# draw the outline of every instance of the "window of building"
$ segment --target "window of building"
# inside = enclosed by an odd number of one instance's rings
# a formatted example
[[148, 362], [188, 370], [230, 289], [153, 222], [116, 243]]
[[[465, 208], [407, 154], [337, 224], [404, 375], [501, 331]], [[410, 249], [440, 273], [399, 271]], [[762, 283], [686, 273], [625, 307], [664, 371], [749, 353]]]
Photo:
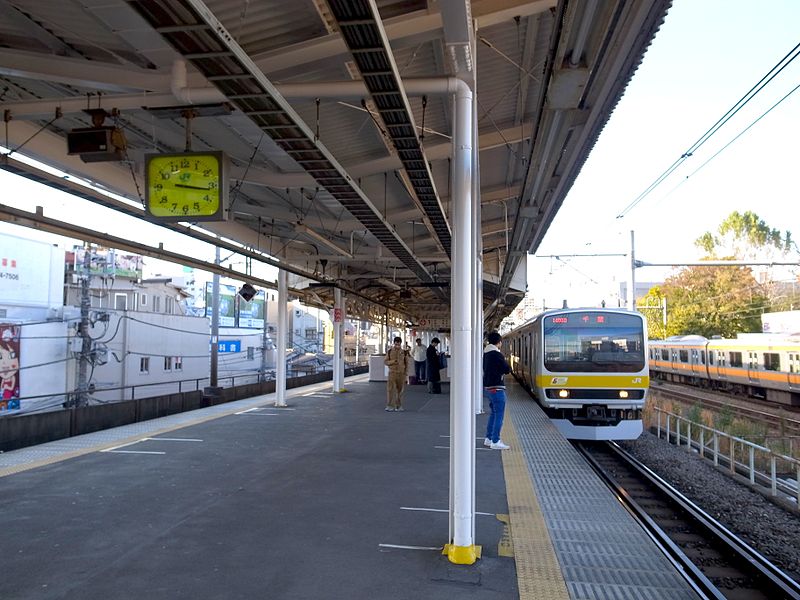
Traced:
[[149, 357], [141, 357], [140, 360], [140, 373], [146, 374], [149, 373]]
[[158, 296], [154, 296], [153, 299], [153, 312], [159, 312], [160, 310], [160, 302], [161, 298]]
[[764, 353], [764, 366], [765, 370], [780, 371], [780, 355], [777, 353]]
[[169, 314], [173, 314], [174, 312], [174, 304], [175, 302], [173, 298], [168, 296], [169, 297], [165, 297], [165, 313]]
[[173, 366], [173, 358], [171, 357], [164, 357], [164, 371], [171, 371]]
[[254, 360], [255, 356], [255, 348], [251, 346], [247, 347], [247, 359], [250, 360]]
[[175, 371], [182, 371], [182, 357], [178, 356], [179, 357], [174, 357], [174, 363], [173, 363]]
[[143, 307], [147, 306], [147, 299], [148, 301], [147, 294], [144, 294], [144, 293], [140, 295], [140, 306]]
[[127, 294], [123, 294], [115, 293], [114, 298], [114, 308], [117, 310], [127, 310]]
[[730, 366], [735, 367], [742, 367], [743, 364], [742, 359], [742, 352], [729, 352], [729, 362]]
[[305, 333], [305, 338], [308, 340], [316, 340], [317, 338], [317, 330], [314, 328], [306, 328]]

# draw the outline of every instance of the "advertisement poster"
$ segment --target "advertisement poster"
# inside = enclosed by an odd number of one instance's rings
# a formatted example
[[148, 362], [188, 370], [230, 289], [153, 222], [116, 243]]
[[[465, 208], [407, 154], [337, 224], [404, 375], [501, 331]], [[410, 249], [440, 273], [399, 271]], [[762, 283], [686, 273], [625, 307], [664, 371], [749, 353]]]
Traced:
[[[219, 309], [219, 325], [223, 327], [236, 327], [236, 306], [237, 288], [230, 285], [220, 284]], [[205, 316], [211, 318], [212, 314], [212, 283], [208, 282], [206, 285], [206, 305]]]
[[265, 295], [264, 290], [259, 290], [256, 296], [249, 302], [240, 297], [239, 300], [239, 327], [246, 328], [252, 328], [263, 329], [264, 325], [264, 317]]
[[20, 326], [11, 324], [0, 324], [0, 391], [2, 395], [0, 402], [0, 411], [20, 409]]

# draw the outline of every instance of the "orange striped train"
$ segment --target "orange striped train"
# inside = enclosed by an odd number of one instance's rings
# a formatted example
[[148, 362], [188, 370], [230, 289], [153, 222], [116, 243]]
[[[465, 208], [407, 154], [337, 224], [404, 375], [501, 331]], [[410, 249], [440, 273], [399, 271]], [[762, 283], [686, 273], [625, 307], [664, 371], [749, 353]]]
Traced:
[[736, 339], [707, 339], [701, 336], [692, 335], [671, 337], [665, 340], [651, 340], [649, 354], [650, 371], [661, 380], [691, 384], [765, 399], [772, 402], [793, 406], [800, 406], [800, 335], [754, 334], [739, 334]]
[[642, 432], [642, 412], [649, 385], [646, 325], [642, 314], [621, 309], [586, 308], [546, 311], [531, 321], [504, 336], [502, 348], [518, 381], [530, 391], [559, 430], [567, 439], [600, 440], [636, 439]]

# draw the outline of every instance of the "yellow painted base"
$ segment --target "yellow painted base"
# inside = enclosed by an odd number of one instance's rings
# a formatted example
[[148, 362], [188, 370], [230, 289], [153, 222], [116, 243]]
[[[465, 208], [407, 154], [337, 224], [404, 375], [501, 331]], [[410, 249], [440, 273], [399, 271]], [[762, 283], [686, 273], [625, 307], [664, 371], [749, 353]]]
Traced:
[[456, 546], [452, 544], [446, 544], [443, 549], [442, 553], [446, 555], [450, 561], [455, 564], [460, 564], [469, 565], [475, 563], [481, 556], [481, 545], [463, 546]]

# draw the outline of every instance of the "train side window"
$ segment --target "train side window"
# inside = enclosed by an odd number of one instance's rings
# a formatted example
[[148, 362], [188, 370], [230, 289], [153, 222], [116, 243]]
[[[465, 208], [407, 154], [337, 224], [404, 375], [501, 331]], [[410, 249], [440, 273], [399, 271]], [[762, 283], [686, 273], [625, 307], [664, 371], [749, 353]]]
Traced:
[[662, 360], [667, 361], [669, 360], [669, 354], [668, 350], [664, 349], [662, 349], [661, 352], [661, 356]]
[[698, 354], [699, 358], [699, 364], [704, 365], [705, 365], [705, 351], [701, 350], [700, 350]]
[[709, 351], [708, 354], [708, 364], [713, 366], [714, 364], [714, 353], [713, 351]]
[[685, 350], [680, 350], [679, 353], [680, 358], [680, 362], [686, 363], [689, 362], [688, 356], [688, 352]]
[[780, 355], [777, 353], [764, 353], [764, 366], [765, 370], [780, 371]]
[[729, 355], [730, 366], [735, 367], [742, 367], [743, 364], [742, 359], [742, 352], [730, 352]]

